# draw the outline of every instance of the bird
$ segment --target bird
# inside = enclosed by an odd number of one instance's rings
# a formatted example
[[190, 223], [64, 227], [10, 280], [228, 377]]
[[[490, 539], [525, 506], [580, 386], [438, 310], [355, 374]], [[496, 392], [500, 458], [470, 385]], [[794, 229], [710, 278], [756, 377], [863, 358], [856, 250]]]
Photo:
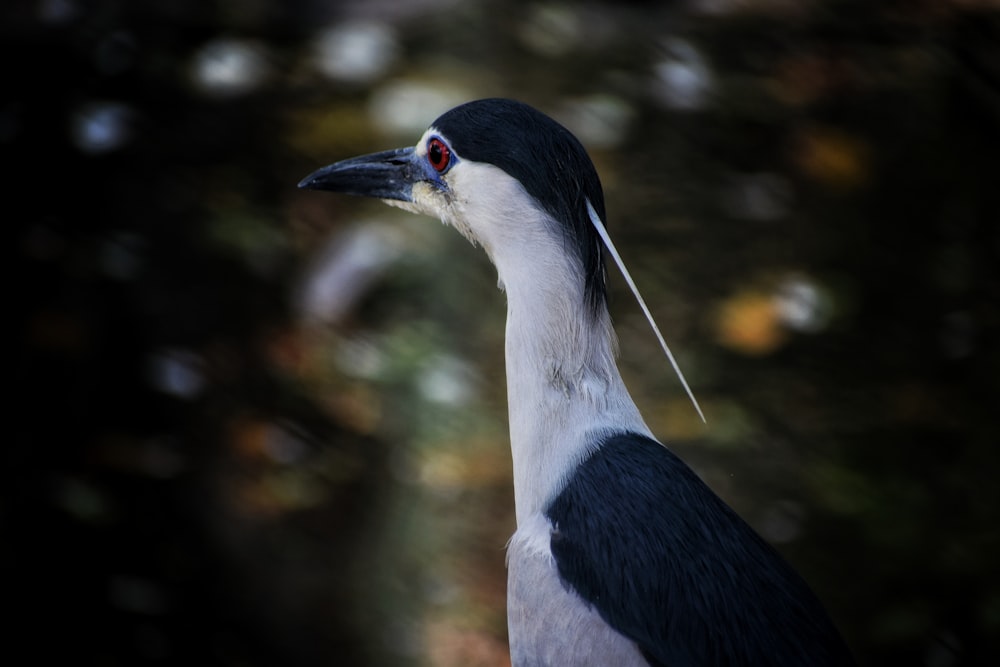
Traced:
[[413, 146], [350, 158], [319, 168], [301, 181], [298, 187], [375, 198], [412, 212], [437, 218], [486, 251], [506, 295], [505, 364], [516, 527], [507, 547], [507, 616], [510, 657], [513, 667], [841, 666], [855, 664], [851, 652], [818, 598], [795, 570], [671, 450], [655, 438], [628, 391], [617, 367], [617, 343], [608, 307], [607, 254], [619, 257], [607, 234], [605, 203], [599, 176], [582, 143], [560, 123], [526, 103], [503, 97], [468, 101], [441, 114]]

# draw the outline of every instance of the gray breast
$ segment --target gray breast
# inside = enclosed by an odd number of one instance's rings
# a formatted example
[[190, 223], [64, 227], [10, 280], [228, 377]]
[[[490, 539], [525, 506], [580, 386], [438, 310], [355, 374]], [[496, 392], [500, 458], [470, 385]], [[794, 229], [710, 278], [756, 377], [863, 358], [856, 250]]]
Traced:
[[634, 643], [610, 627], [600, 615], [562, 582], [550, 553], [536, 537], [534, 545], [515, 536], [508, 550], [508, 622], [512, 667], [650, 667]]

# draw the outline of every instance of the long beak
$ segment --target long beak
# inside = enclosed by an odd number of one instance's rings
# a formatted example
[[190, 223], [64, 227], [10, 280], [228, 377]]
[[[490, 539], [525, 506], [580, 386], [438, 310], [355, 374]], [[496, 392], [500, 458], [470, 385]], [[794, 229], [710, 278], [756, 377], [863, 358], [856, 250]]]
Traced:
[[413, 184], [418, 178], [414, 163], [414, 147], [407, 147], [351, 158], [322, 167], [305, 178], [298, 184], [299, 188], [331, 191], [360, 196], [411, 202]]

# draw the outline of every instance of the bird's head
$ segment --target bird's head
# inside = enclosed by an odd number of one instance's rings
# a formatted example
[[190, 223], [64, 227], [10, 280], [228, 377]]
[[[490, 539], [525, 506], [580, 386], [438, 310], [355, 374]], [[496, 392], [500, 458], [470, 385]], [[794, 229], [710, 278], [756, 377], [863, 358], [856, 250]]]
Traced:
[[299, 182], [299, 187], [379, 198], [390, 204], [437, 218], [461, 231], [470, 240], [483, 246], [495, 263], [540, 243], [554, 246], [553, 256], [573, 257], [584, 278], [586, 299], [596, 308], [605, 303], [605, 275], [601, 242], [590, 216], [588, 202], [603, 223], [605, 219], [604, 199], [598, 175], [583, 146], [567, 129], [549, 117], [523, 103], [506, 99], [485, 99], [459, 105], [440, 116], [414, 146], [351, 158], [323, 167]]
[[568, 318], [574, 318], [579, 307], [589, 307], [593, 323], [603, 321], [607, 327], [604, 251], [609, 251], [635, 295], [673, 368], [703, 421], [705, 417], [607, 232], [603, 193], [596, 171], [581, 143], [562, 125], [526, 104], [512, 100], [495, 98], [470, 102], [451, 109], [437, 119], [414, 146], [351, 158], [323, 167], [299, 182], [299, 187], [373, 197], [406, 209], [439, 218], [485, 248], [505, 281], [504, 274], [538, 290], [555, 283], [564, 289], [554, 301], [571, 293], [581, 295], [583, 302], [569, 303]]

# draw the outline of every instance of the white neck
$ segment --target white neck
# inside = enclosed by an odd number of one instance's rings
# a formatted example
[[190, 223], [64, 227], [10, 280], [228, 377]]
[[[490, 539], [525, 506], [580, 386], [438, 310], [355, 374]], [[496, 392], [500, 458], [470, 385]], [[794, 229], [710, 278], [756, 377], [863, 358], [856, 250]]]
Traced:
[[567, 255], [564, 244], [536, 238], [525, 243], [505, 244], [502, 254], [494, 247], [490, 252], [508, 296], [508, 314], [506, 330], [506, 365], [510, 430], [515, 490], [516, 514], [519, 526], [533, 514], [542, 511], [564, 486], [570, 473], [598, 444], [603, 433], [622, 429], [651, 435], [625, 387], [615, 363], [616, 342], [608, 313], [602, 304], [596, 314], [586, 303], [581, 268]]
[[[429, 213], [450, 224], [475, 243], [480, 243], [495, 265], [508, 296], [508, 314], [506, 330], [506, 364], [509, 416], [517, 518], [519, 526], [546, 507], [564, 487], [574, 468], [598, 445], [603, 434], [625, 430], [651, 435], [625, 387], [615, 364], [615, 339], [608, 312], [602, 303], [596, 315], [586, 303], [582, 266], [570, 252], [556, 225], [525, 191], [521, 184], [499, 168], [485, 163], [462, 162], [448, 173], [449, 195], [442, 196], [430, 186], [414, 185], [412, 203], [389, 202], [411, 210]], [[476, 197], [462, 197], [463, 192], [474, 192]]]

